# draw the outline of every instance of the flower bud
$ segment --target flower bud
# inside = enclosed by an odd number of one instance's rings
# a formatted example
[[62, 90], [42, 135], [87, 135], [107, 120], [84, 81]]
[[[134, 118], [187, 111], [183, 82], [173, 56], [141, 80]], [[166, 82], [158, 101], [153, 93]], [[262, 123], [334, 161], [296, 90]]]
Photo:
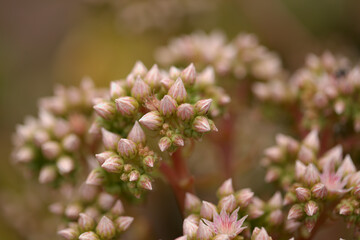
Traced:
[[312, 201], [310, 201], [305, 204], [305, 208], [304, 209], [306, 213], [308, 216], [312, 216], [316, 214], [318, 211], [318, 204], [317, 206], [316, 202]]
[[96, 232], [101, 238], [106, 239], [111, 239], [115, 236], [116, 232], [116, 230], [114, 224], [108, 217], [104, 216], [103, 216], [99, 222], [96, 228]]
[[92, 185], [100, 186], [104, 180], [104, 177], [101, 171], [101, 169], [97, 168], [98, 169], [93, 169], [88, 176], [85, 184]]
[[308, 164], [314, 161], [315, 157], [314, 152], [308, 147], [304, 145], [302, 145], [298, 154], [298, 156], [299, 160], [306, 164]]
[[75, 169], [74, 161], [70, 157], [66, 156], [63, 156], [59, 158], [57, 162], [57, 167], [59, 171], [60, 174], [63, 175], [69, 174], [71, 172]]
[[211, 228], [202, 221], [201, 222], [200, 220], [198, 230], [197, 228], [196, 238], [200, 240], [204, 240], [211, 239], [214, 234]]
[[104, 169], [108, 172], [117, 173], [121, 173], [123, 169], [124, 163], [122, 159], [118, 156], [114, 154], [114, 155], [110, 157], [106, 160], [105, 161], [101, 166]]
[[22, 147], [14, 153], [14, 156], [17, 161], [18, 162], [23, 163], [27, 163], [31, 162], [34, 158], [34, 151], [29, 147]]
[[112, 206], [111, 213], [118, 216], [124, 213], [124, 208], [122, 203], [121, 200], [117, 200], [113, 207]]
[[177, 109], [177, 115], [182, 121], [186, 121], [191, 119], [194, 115], [194, 108], [191, 104], [185, 103], [183, 104], [181, 104]]
[[138, 182], [138, 186], [144, 189], [148, 190], [152, 190], [152, 186], [151, 181], [149, 177], [145, 175], [142, 175], [139, 180]]
[[217, 209], [215, 205], [209, 202], [205, 201], [203, 201], [201, 207], [200, 212], [200, 216], [203, 218], [210, 220], [213, 218], [214, 213], [217, 213]]
[[253, 232], [251, 240], [272, 240], [272, 238], [270, 237], [265, 229], [265, 228], [262, 227], [260, 231], [260, 229], [256, 227]]
[[294, 204], [296, 205], [293, 205], [289, 211], [289, 213], [287, 219], [289, 220], [294, 219], [298, 219], [302, 217], [303, 215], [303, 211], [302, 207], [298, 204]]
[[305, 172], [303, 176], [303, 181], [309, 186], [311, 186], [315, 184], [320, 181], [320, 178], [319, 173], [316, 167], [311, 163], [307, 166], [307, 167]]
[[144, 77], [147, 72], [148, 71], [146, 67], [141, 61], [137, 61], [134, 66], [131, 72], [134, 76], [139, 76]]
[[81, 206], [78, 204], [71, 204], [67, 206], [65, 210], [65, 216], [70, 219], [73, 220], [77, 220], [79, 216], [79, 215], [82, 210]]
[[136, 145], [133, 141], [123, 138], [119, 140], [118, 147], [118, 151], [123, 157], [130, 158], [134, 157], [137, 153], [137, 149]]
[[272, 147], [270, 147], [266, 149], [265, 150], [265, 156], [267, 157], [274, 162], [280, 162], [283, 157], [283, 153], [280, 147], [276, 146]]
[[126, 93], [122, 86], [121, 85], [119, 81], [112, 81], [110, 84], [110, 95], [112, 99], [115, 99], [120, 97], [126, 95]]
[[155, 160], [153, 156], [147, 156], [143, 159], [143, 163], [147, 166], [152, 168], [153, 166], [154, 168], [154, 164]]
[[78, 231], [75, 231], [77, 230], [70, 228], [66, 228], [68, 229], [65, 229], [58, 231], [58, 235], [59, 235], [65, 239], [68, 240], [76, 240], [78, 236]]
[[327, 191], [326, 186], [322, 183], [318, 183], [316, 184], [312, 187], [311, 191], [314, 197], [318, 198], [319, 199], [324, 199], [327, 195]]
[[135, 98], [126, 96], [127, 97], [122, 97], [118, 98], [115, 100], [117, 109], [121, 114], [126, 116], [130, 116], [134, 115], [137, 111], [139, 106], [139, 104]]
[[158, 86], [162, 77], [157, 65], [158, 64], [154, 64], [152, 68], [147, 72], [144, 79], [147, 84], [151, 87], [155, 87]]
[[183, 233], [189, 237], [191, 238], [195, 237], [198, 229], [198, 226], [192, 221], [187, 218], [186, 218], [183, 223]]
[[166, 137], [162, 137], [159, 141], [158, 145], [159, 145], [160, 150], [163, 152], [170, 148], [172, 144], [172, 142], [170, 138]]
[[212, 101], [212, 99], [202, 99], [204, 100], [199, 100], [195, 105], [195, 109], [198, 114], [203, 115], [207, 114], [210, 108]]
[[139, 121], [142, 125], [151, 130], [156, 130], [160, 128], [162, 126], [163, 122], [164, 121], [159, 112], [155, 111], [153, 111], [144, 115]]
[[168, 95], [165, 95], [161, 101], [160, 102], [160, 107], [159, 109], [161, 114], [168, 117], [174, 113], [175, 113], [177, 108], [177, 104], [175, 100]]
[[280, 208], [283, 204], [283, 202], [281, 194], [278, 190], [271, 198], [268, 202], [269, 207], [273, 208], [277, 209], [275, 208]]
[[45, 143], [42, 145], [42, 152], [44, 156], [48, 159], [53, 159], [59, 156], [61, 149], [59, 143], [58, 143], [54, 141], [50, 141]]
[[107, 151], [97, 154], [95, 154], [95, 156], [99, 164], [101, 165], [109, 158], [116, 155], [113, 151]]
[[139, 100], [141, 100], [145, 98], [150, 95], [151, 91], [151, 89], [148, 84], [147, 84], [138, 76], [135, 81], [133, 86], [131, 90], [131, 95], [135, 98]]
[[92, 230], [95, 226], [95, 222], [93, 218], [83, 213], [80, 213], [79, 216], [78, 223], [80, 228], [83, 232]]
[[234, 196], [234, 195], [231, 194], [226, 197], [222, 198], [219, 202], [218, 207], [219, 205], [219, 209], [224, 210], [228, 212], [232, 212], [236, 207], [236, 200]]
[[125, 231], [129, 228], [132, 223], [134, 219], [133, 217], [123, 216], [120, 217], [115, 220], [115, 221], [117, 229], [121, 232]]
[[344, 175], [351, 174], [356, 172], [356, 168], [350, 156], [351, 155], [346, 155], [346, 156], [340, 167], [338, 169], [337, 173]]
[[318, 131], [316, 130], [312, 130], [305, 138], [302, 143], [314, 151], [318, 152], [320, 145], [318, 134]]
[[39, 177], [39, 182], [42, 184], [50, 183], [56, 179], [56, 174], [57, 176], [56, 169], [52, 166], [45, 166], [40, 170]]
[[215, 82], [215, 73], [213, 67], [209, 66], [208, 65], [198, 76], [196, 82], [196, 84], [202, 87], [205, 87], [209, 85], [213, 85]]
[[109, 210], [112, 208], [116, 200], [116, 198], [112, 195], [108, 193], [104, 192], [101, 192], [98, 198], [98, 204], [101, 209], [104, 210], [108, 211]]
[[70, 134], [64, 138], [62, 142], [64, 149], [70, 152], [74, 152], [78, 150], [80, 146], [81, 142], [81, 141], [77, 135], [74, 134]]
[[281, 210], [279, 209], [276, 210], [271, 212], [269, 216], [269, 222], [273, 225], [280, 225], [282, 223], [283, 219], [283, 214]]
[[304, 202], [309, 200], [311, 197], [311, 193], [309, 189], [301, 187], [299, 187], [295, 189], [297, 198], [300, 202]]
[[169, 95], [179, 103], [185, 102], [187, 98], [187, 92], [185, 88], [184, 84], [181, 78], [178, 78], [175, 82], [171, 87], [168, 92], [168, 96]]
[[79, 240], [100, 240], [99, 236], [95, 233], [91, 231], [87, 232], [82, 233], [79, 237]]
[[115, 106], [113, 103], [105, 101], [99, 103], [94, 106], [94, 109], [98, 115], [104, 119], [109, 120], [113, 119], [115, 115], [116, 109], [115, 110]]
[[129, 176], [129, 180], [130, 182], [137, 181], [139, 179], [140, 175], [140, 173], [136, 170], [134, 170], [130, 172]]
[[218, 188], [217, 193], [217, 194], [219, 197], [223, 197], [234, 193], [234, 191], [232, 183], [232, 179], [231, 178], [227, 180]]
[[180, 78], [181, 70], [176, 67], [172, 66], [171, 66], [169, 70], [169, 74], [170, 78], [175, 79], [177, 79], [179, 76]]
[[184, 141], [183, 137], [179, 134], [174, 134], [171, 139], [171, 140], [176, 146], [180, 147], [184, 146]]
[[192, 63], [182, 71], [180, 75], [181, 79], [185, 82], [184, 83], [191, 85], [195, 83], [196, 77], [196, 71], [195, 67], [193, 63]]
[[295, 166], [295, 175], [297, 179], [301, 179], [305, 173], [306, 169], [306, 167], [301, 161], [297, 160]]
[[211, 129], [207, 118], [202, 116], [198, 116], [194, 119], [192, 127], [196, 132], [202, 133], [209, 132]]
[[127, 137], [130, 140], [136, 143], [145, 143], [146, 141], [146, 136], [139, 123], [136, 121], [133, 127]]
[[102, 140], [104, 145], [106, 149], [115, 150], [121, 137], [117, 134], [111, 132], [103, 128], [102, 127], [101, 133], [102, 131]]
[[201, 204], [201, 203], [200, 199], [196, 196], [190, 193], [186, 193], [185, 197], [185, 201], [184, 205], [185, 207], [185, 211], [190, 212], [198, 212], [200, 208]]
[[339, 214], [344, 216], [348, 216], [352, 214], [353, 210], [353, 208], [349, 205], [351, 204], [342, 204], [339, 209]]
[[246, 188], [237, 192], [235, 195], [237, 202], [238, 203], [240, 207], [247, 207], [250, 203], [252, 201], [254, 194], [255, 193], [250, 190], [252, 189]]

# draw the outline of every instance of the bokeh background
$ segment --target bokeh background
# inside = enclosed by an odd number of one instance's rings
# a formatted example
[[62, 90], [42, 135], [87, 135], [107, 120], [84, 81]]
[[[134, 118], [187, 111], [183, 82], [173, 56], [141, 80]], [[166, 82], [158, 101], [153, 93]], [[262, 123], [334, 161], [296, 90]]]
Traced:
[[[311, 52], [322, 53], [326, 48], [354, 59], [358, 59], [360, 47], [360, 1], [356, 0], [214, 0], [25, 0], [0, 0], [0, 193], [0, 238], [8, 240], [29, 239], [55, 239], [56, 220], [49, 216], [46, 209], [52, 194], [45, 188], [25, 179], [10, 161], [11, 145], [11, 136], [16, 124], [21, 123], [25, 115], [35, 115], [38, 98], [51, 95], [54, 84], [77, 85], [83, 76], [91, 76], [98, 86], [107, 86], [110, 81], [124, 77], [131, 69], [136, 60], [142, 60], [149, 68], [154, 62], [154, 51], [158, 47], [166, 44], [171, 38], [201, 29], [207, 31], [220, 28], [230, 39], [243, 31], [255, 33], [264, 45], [279, 53], [286, 67], [290, 72], [301, 66], [306, 55]], [[237, 168], [234, 182], [237, 188], [250, 186], [258, 192], [262, 192], [263, 172], [257, 165], [263, 148], [272, 145], [275, 133], [281, 130], [280, 126], [257, 116], [256, 112], [250, 112], [249, 117], [252, 121], [241, 120], [236, 124], [239, 135], [236, 152]], [[169, 239], [181, 233], [181, 219], [170, 190], [165, 184], [160, 182], [145, 204], [132, 211], [140, 213], [139, 222], [144, 224], [135, 225], [134, 229], [144, 234], [140, 239]], [[216, 174], [216, 156], [206, 151], [206, 141], [199, 144], [197, 152], [190, 163], [191, 168], [199, 178], [197, 186], [200, 196], [210, 200], [214, 198], [214, 189], [224, 180]], [[202, 163], [196, 160], [198, 155], [211, 160], [205, 171]], [[264, 196], [272, 190], [264, 190]]]

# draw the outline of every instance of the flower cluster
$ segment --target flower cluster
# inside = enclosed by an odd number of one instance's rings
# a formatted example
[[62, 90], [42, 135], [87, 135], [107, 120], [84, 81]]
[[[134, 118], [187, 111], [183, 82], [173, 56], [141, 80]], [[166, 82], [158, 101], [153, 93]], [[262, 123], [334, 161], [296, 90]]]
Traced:
[[202, 68], [208, 65], [214, 66], [217, 74], [222, 75], [233, 74], [238, 79], [243, 79], [249, 77], [265, 81], [283, 78], [284, 72], [281, 61], [277, 55], [269, 50], [265, 47], [259, 44], [257, 37], [251, 34], [240, 34], [232, 41], [228, 43], [224, 33], [217, 31], [207, 34], [200, 32], [196, 32], [190, 35], [186, 35], [172, 40], [168, 46], [160, 48], [156, 53], [156, 57], [159, 62], [164, 65], [179, 64], [185, 64], [192, 62]]
[[50, 183], [54, 186], [58, 186], [65, 182], [70, 182], [75, 183], [79, 177], [88, 166], [86, 161], [86, 157], [91, 154], [96, 145], [98, 138], [94, 135], [88, 133], [88, 129], [91, 123], [92, 109], [92, 99], [103, 95], [102, 90], [96, 90], [90, 79], [84, 79], [80, 88], [65, 88], [59, 85], [55, 90], [55, 96], [41, 99], [39, 106], [39, 118], [28, 117], [25, 121], [25, 124], [17, 126], [16, 133], [13, 140], [15, 147], [13, 155], [15, 161], [24, 165], [29, 169], [32, 174], [38, 177], [40, 183]]

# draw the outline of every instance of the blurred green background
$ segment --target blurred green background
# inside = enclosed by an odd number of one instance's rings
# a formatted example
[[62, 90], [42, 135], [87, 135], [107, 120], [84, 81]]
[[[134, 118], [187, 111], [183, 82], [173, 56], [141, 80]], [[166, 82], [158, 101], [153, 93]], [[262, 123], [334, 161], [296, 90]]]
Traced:
[[[38, 98], [51, 95], [54, 84], [77, 85], [83, 76], [91, 76], [98, 86], [107, 86], [110, 81], [124, 77], [131, 69], [136, 60], [141, 60], [149, 67], [154, 63], [153, 54], [156, 48], [167, 43], [170, 38], [200, 29], [207, 31], [214, 29], [221, 29], [231, 38], [241, 31], [253, 32], [258, 35], [262, 43], [280, 54], [286, 67], [291, 71], [301, 66], [306, 55], [311, 52], [320, 53], [326, 49], [349, 56], [354, 59], [358, 58], [360, 42], [360, 0], [240, 0], [236, 1], [226, 0], [193, 0], [193, 5], [185, 0], [177, 0], [178, 5], [163, 9], [154, 1], [124, 0], [0, 0], [0, 154], [1, 158], [0, 177], [0, 238], [8, 240], [23, 239], [51, 239], [47, 233], [55, 228], [50, 224], [55, 220], [40, 221], [41, 217], [46, 217], [46, 200], [49, 193], [35, 184], [24, 180], [21, 174], [10, 161], [11, 143], [11, 134], [17, 124], [23, 121], [24, 116], [36, 114], [36, 105]], [[267, 135], [259, 144], [265, 147], [270, 145], [277, 130], [270, 124], [265, 123], [262, 128], [266, 128]], [[156, 227], [153, 233], [155, 239], [161, 238], [166, 239], [172, 234], [165, 231], [181, 231], [181, 225], [176, 229], [170, 228], [163, 232], [160, 227]], [[242, 187], [249, 185], [249, 179], [255, 175], [251, 172], [241, 176], [236, 176], [236, 187]], [[154, 224], [160, 226], [165, 224], [172, 215], [168, 213], [162, 221], [160, 217], [153, 217]], [[262, 176], [251, 185], [261, 187]], [[168, 190], [157, 198], [165, 198], [172, 193]], [[245, 172], [246, 166], [240, 165], [239, 174]], [[136, 11], [141, 7], [147, 9], [144, 13]], [[256, 163], [260, 152], [251, 160]], [[148, 204], [155, 204], [158, 202], [150, 199]], [[243, 125], [249, 123], [239, 123], [239, 132]], [[240, 148], [247, 148], [246, 144], [242, 144]], [[149, 215], [157, 214], [148, 210]], [[254, 163], [245, 162], [249, 165]]]

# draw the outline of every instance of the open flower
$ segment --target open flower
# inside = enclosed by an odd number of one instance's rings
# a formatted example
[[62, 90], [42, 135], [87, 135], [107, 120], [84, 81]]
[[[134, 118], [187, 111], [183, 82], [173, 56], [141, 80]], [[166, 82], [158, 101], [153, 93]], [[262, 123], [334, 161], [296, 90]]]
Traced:
[[335, 165], [333, 161], [330, 161], [325, 165], [322, 173], [320, 176], [321, 181], [325, 186], [327, 189], [329, 193], [336, 195], [341, 195], [351, 190], [352, 189], [345, 189], [345, 187], [348, 181], [348, 176], [344, 176], [343, 171], [342, 172], [340, 167], [335, 173]]

